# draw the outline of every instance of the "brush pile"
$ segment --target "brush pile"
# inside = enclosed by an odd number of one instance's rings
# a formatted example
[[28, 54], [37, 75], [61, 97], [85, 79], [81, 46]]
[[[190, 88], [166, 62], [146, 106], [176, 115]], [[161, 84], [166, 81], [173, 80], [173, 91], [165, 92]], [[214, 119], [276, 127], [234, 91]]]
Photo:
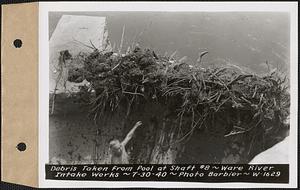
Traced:
[[[153, 51], [148, 49], [143, 50], [138, 47], [124, 55], [117, 54], [112, 52], [102, 52], [97, 50], [82, 59], [82, 66], [77, 68], [72, 68], [69, 72], [68, 80], [72, 82], [81, 82], [86, 79], [90, 84], [90, 86], [81, 88], [81, 92], [91, 106], [90, 113], [95, 119], [105, 113], [116, 111], [121, 106], [126, 106], [129, 113], [133, 105], [142, 106], [144, 102], [154, 102], [162, 105], [167, 108], [169, 113], [176, 116], [178, 125], [186, 131], [185, 136], [191, 135], [196, 128], [207, 127], [208, 120], [211, 120], [214, 114], [223, 115], [230, 113], [243, 114], [247, 116], [233, 115], [228, 119], [234, 121], [229, 123], [222, 135], [226, 137], [250, 132], [256, 128], [262, 128], [263, 133], [267, 134], [271, 131], [278, 130], [287, 119], [289, 115], [289, 96], [286, 78], [279, 77], [278, 73], [275, 71], [264, 76], [258, 76], [254, 74], [245, 74], [241, 71], [235, 68], [220, 67], [218, 68], [203, 68], [176, 61], [169, 57], [163, 57], [158, 55]], [[182, 123], [183, 118], [190, 120], [190, 125], [186, 126]]]

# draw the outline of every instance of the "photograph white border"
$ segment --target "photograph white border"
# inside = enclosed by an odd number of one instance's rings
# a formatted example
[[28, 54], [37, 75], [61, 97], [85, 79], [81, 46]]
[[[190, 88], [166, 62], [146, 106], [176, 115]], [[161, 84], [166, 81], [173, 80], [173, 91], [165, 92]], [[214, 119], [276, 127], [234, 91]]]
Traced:
[[[65, 187], [72, 188], [85, 187], [118, 188], [123, 187], [178, 188], [242, 188], [293, 188], [297, 187], [297, 149], [298, 143], [297, 139], [298, 129], [297, 119], [298, 113], [298, 29], [298, 2], [40, 2], [39, 5], [39, 187], [45, 188], [48, 187], [56, 188]], [[290, 145], [289, 149], [290, 169], [290, 179], [289, 184], [249, 183], [215, 183], [193, 182], [136, 182], [130, 181], [126, 182], [110, 181], [79, 181], [57, 180], [45, 180], [45, 165], [49, 160], [49, 37], [48, 12], [58, 12], [59, 11], [148, 11], [171, 12], [289, 12], [291, 25], [290, 32], [290, 85], [291, 98], [290, 121]]]

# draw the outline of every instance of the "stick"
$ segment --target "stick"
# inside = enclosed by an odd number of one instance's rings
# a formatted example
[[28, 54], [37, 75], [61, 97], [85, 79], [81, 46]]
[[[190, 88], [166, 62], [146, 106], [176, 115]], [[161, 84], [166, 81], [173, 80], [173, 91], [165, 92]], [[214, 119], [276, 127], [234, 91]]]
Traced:
[[90, 39], [89, 41], [90, 43], [95, 50], [98, 50], [94, 45]]
[[144, 95], [140, 93], [135, 92], [137, 93], [135, 93], [131, 92], [123, 91], [123, 93], [135, 95], [139, 95], [144, 97]]
[[125, 29], [125, 25], [123, 25], [123, 28], [121, 40], [119, 50], [119, 54], [121, 54], [122, 47], [123, 45], [124, 37]]
[[204, 52], [199, 53], [199, 56], [197, 60], [197, 64], [198, 62], [200, 66], [201, 65], [202, 57], [208, 53], [208, 51], [204, 51]]
[[175, 54], [176, 56], [177, 50], [176, 50], [170, 55], [170, 59], [173, 58], [174, 58]]
[[244, 131], [240, 131], [234, 132], [232, 131], [228, 134], [224, 135], [224, 137], [226, 137], [239, 134], [244, 133], [246, 132]]
[[89, 48], [94, 49], [94, 47], [84, 44], [84, 43], [77, 40], [73, 37], [72, 38], [73, 40], [78, 43], [84, 46]]

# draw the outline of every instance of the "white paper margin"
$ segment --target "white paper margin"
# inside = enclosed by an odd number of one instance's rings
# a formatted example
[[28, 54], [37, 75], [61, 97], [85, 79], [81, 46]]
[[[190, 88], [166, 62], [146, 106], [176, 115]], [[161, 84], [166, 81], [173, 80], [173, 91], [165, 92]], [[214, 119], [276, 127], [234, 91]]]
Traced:
[[[57, 188], [62, 187], [76, 188], [81, 187], [88, 187], [115, 188], [126, 187], [179, 188], [259, 188], [293, 188], [297, 187], [297, 147], [298, 143], [297, 138], [298, 90], [298, 11], [296, 2], [40, 2], [39, 5], [39, 187], [53, 187]], [[48, 13], [51, 11], [152, 11], [175, 12], [241, 12], [245, 11], [250, 12], [289, 12], [291, 25], [290, 32], [290, 77], [291, 89], [290, 130], [290, 145], [289, 149], [290, 167], [290, 179], [289, 184], [248, 183], [214, 183], [192, 182], [136, 182], [130, 181], [126, 182], [110, 181], [84, 181], [52, 180], [45, 180], [45, 165], [48, 161], [49, 151], [49, 66]]]

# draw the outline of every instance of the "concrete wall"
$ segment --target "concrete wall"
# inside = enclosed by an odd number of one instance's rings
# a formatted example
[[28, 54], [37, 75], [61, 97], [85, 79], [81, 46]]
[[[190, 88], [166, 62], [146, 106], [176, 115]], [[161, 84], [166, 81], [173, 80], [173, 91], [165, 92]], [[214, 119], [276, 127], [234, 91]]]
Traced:
[[109, 141], [114, 138], [118, 138], [118, 139], [122, 137], [122, 130], [121, 123], [116, 120], [108, 120], [108, 122], [96, 124], [93, 120], [87, 117], [87, 113], [84, 109], [82, 112], [50, 116], [49, 121], [49, 133], [50, 137], [49, 150], [49, 154], [50, 162], [57, 163], [60, 161], [64, 163], [109, 163], [110, 158], [108, 154], [108, 147]]
[[[53, 163], [105, 163], [109, 161], [109, 158], [107, 154], [109, 140], [113, 138], [120, 138], [122, 133], [121, 128], [121, 122], [117, 122], [118, 115], [114, 115], [117, 120], [113, 121], [108, 118], [105, 118], [96, 122], [92, 119], [88, 117], [88, 107], [81, 102], [77, 102], [76, 98], [68, 97], [62, 94], [57, 94], [55, 100], [54, 113], [49, 116], [49, 161]], [[50, 104], [50, 111], [52, 108], [52, 98]]]
[[[164, 110], [154, 105], [144, 105], [142, 109], [138, 109], [125, 120], [127, 109], [120, 109], [114, 113], [98, 118], [97, 123], [92, 119], [87, 117], [89, 108], [77, 103], [75, 99], [65, 97], [61, 97], [64, 95], [57, 95], [55, 105], [54, 114], [49, 117], [49, 136], [50, 140], [49, 145], [49, 161], [53, 163], [109, 163], [110, 160], [108, 148], [109, 142], [113, 139], [123, 140], [126, 135], [137, 121], [141, 120], [144, 124], [135, 133], [133, 138], [126, 147], [128, 152], [136, 156], [132, 157], [139, 157], [141, 153], [140, 150], [143, 150], [148, 144], [143, 142], [148, 138], [150, 133], [156, 132], [155, 126], [151, 125], [151, 119], [153, 115], [161, 115], [163, 118], [163, 114], [159, 114]], [[133, 158], [132, 162], [137, 162], [141, 161]], [[52, 105], [50, 102], [50, 110]], [[147, 111], [143, 110], [147, 107]]]
[[[151, 154], [154, 149], [155, 143], [160, 137], [161, 127], [165, 125], [170, 126], [178, 124], [175, 119], [164, 119], [166, 108], [162, 108], [160, 104], [147, 103], [134, 108], [134, 114], [129, 115], [125, 122], [125, 114], [126, 110], [120, 110], [112, 115], [100, 118], [96, 124], [91, 118], [87, 118], [88, 108], [76, 103], [71, 99], [63, 98], [58, 95], [56, 102], [54, 114], [50, 116], [49, 130], [50, 134], [50, 155], [49, 153], [50, 162], [55, 163], [109, 163], [110, 161], [108, 146], [110, 140], [119, 138], [120, 142], [135, 123], [140, 120], [144, 123], [136, 132], [133, 138], [126, 148], [131, 156], [130, 163], [149, 163]], [[225, 155], [225, 152], [228, 148], [228, 144], [222, 136], [224, 132], [223, 123], [210, 127], [210, 131], [204, 130], [195, 130], [194, 134], [187, 143], [186, 147], [176, 160], [177, 163], [218, 163], [222, 162], [229, 163], [237, 163], [241, 159], [231, 152]], [[169, 145], [167, 141], [162, 145]], [[213, 129], [219, 127], [219, 130]], [[214, 133], [218, 130], [218, 134]]]
[[[155, 152], [154, 147], [157, 143], [161, 135], [162, 126], [168, 126], [169, 129], [165, 131], [165, 141], [168, 135], [170, 127], [174, 126], [178, 124], [176, 118], [167, 118], [167, 108], [158, 103], [142, 103], [131, 108], [132, 113], [126, 119], [126, 113], [127, 109], [121, 109], [111, 114], [101, 117], [95, 123], [93, 119], [87, 117], [89, 108], [77, 103], [75, 99], [64, 97], [57, 95], [54, 113], [49, 119], [49, 132], [50, 137], [49, 148], [49, 161], [52, 163], [72, 164], [79, 163], [110, 163], [110, 159], [108, 147], [110, 140], [115, 139], [122, 141], [128, 132], [137, 121], [142, 121], [143, 125], [137, 129], [134, 136], [125, 148], [130, 156], [130, 163], [151, 163], [151, 153]], [[207, 124], [200, 129], [196, 129], [191, 137], [186, 143], [184, 149], [175, 150], [180, 153], [175, 157], [176, 163], [222, 163], [226, 164], [243, 163], [248, 163], [254, 156], [284, 139], [287, 134], [288, 128], [281, 127], [282, 129], [275, 133], [264, 137], [262, 131], [252, 131], [255, 135], [255, 140], [254, 142], [251, 133], [247, 133], [224, 138], [224, 134], [228, 134], [226, 127], [231, 126], [235, 122], [232, 118], [226, 121], [226, 113], [222, 113], [209, 119]], [[162, 145], [165, 146], [174, 142], [164, 141]], [[188, 122], [185, 127], [187, 131], [183, 135], [190, 130]], [[165, 160], [159, 155], [160, 159]], [[125, 104], [121, 107], [126, 107]], [[261, 130], [261, 128], [256, 129]]]

